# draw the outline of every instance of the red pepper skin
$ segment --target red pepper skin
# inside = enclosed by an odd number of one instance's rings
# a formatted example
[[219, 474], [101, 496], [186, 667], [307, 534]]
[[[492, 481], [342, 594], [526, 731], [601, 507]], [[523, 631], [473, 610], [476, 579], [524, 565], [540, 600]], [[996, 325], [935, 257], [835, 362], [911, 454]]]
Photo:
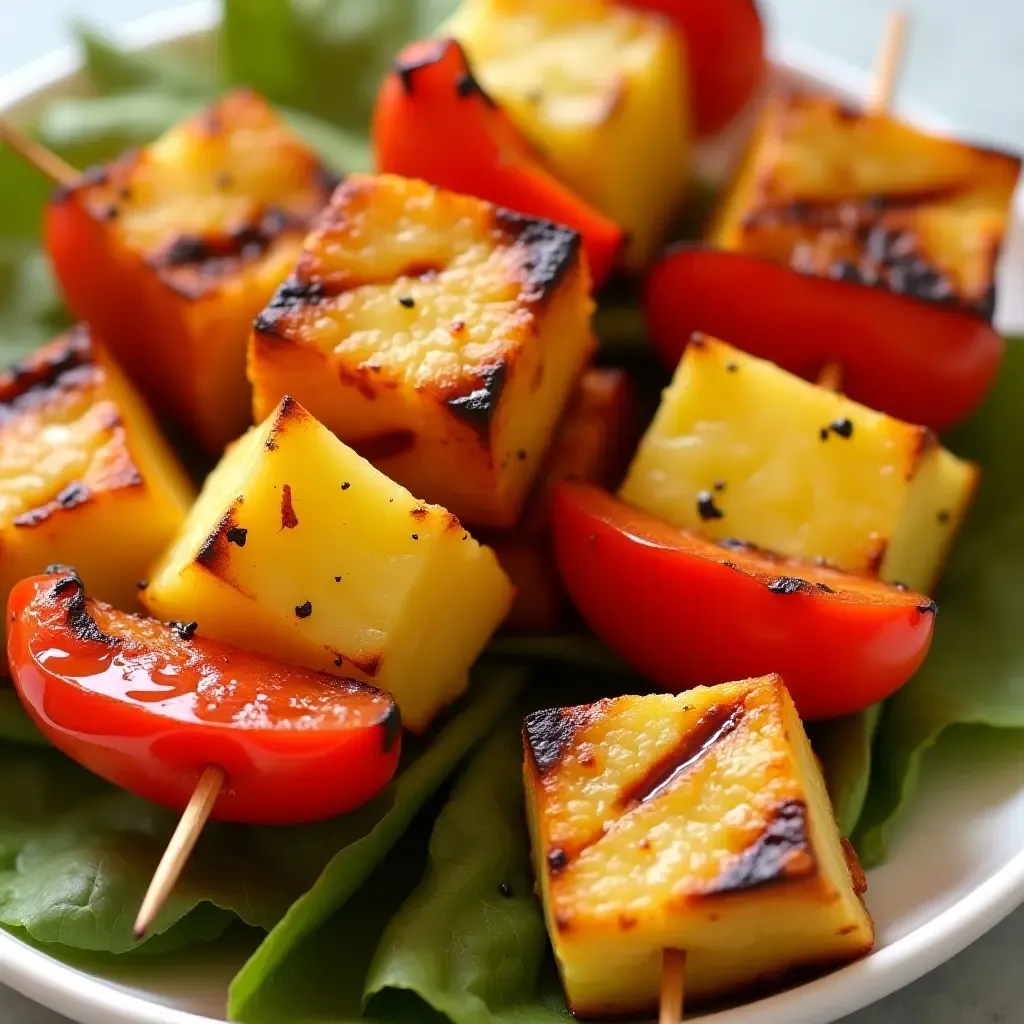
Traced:
[[663, 14], [675, 23], [685, 42], [692, 95], [695, 131], [699, 139], [716, 134], [744, 109], [764, 80], [767, 68], [764, 25], [754, 0], [618, 0], [628, 6]]
[[580, 232], [596, 288], [609, 276], [625, 238], [621, 228], [562, 184], [541, 166], [538, 156], [509, 118], [478, 85], [463, 51], [457, 42], [450, 40], [417, 42], [403, 50], [381, 87], [374, 112], [372, 134], [378, 171], [424, 180], [459, 193], [475, 196], [514, 211], [566, 225]]
[[586, 484], [562, 483], [555, 496], [554, 533], [557, 564], [571, 597], [588, 624], [608, 646], [656, 684], [672, 692], [777, 672], [782, 676], [803, 719], [824, 719], [853, 713], [888, 696], [909, 679], [923, 661], [931, 641], [936, 607], [927, 597], [816, 565], [779, 559], [759, 550], [726, 548], [625, 505], [607, 493]]
[[399, 717], [392, 697], [368, 685], [290, 666], [195, 635], [193, 625], [167, 624], [122, 612], [85, 597], [81, 581], [70, 570], [22, 580], [12, 591], [8, 606], [10, 667], [20, 698], [41, 731], [59, 749], [97, 775], [144, 798], [180, 811], [185, 807], [204, 767], [216, 763], [228, 775], [211, 817], [254, 824], [285, 825], [325, 819], [361, 806], [388, 783], [397, 768], [401, 745]]
[[862, 285], [803, 275], [787, 267], [760, 258], [699, 245], [685, 245], [670, 249], [651, 271], [646, 283], [643, 303], [647, 331], [665, 364], [674, 368], [693, 332], [704, 332], [813, 381], [828, 362], [841, 365], [843, 392], [857, 401], [905, 421], [942, 431], [961, 421], [981, 403], [995, 378], [1006, 344], [984, 318]]

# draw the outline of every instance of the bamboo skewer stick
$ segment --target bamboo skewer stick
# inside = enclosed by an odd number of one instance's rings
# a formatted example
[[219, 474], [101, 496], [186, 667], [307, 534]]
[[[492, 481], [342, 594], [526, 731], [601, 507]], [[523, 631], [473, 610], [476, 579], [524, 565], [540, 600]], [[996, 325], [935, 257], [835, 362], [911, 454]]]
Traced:
[[60, 157], [7, 120], [0, 118], [0, 139], [32, 166], [58, 186], [71, 187], [79, 181], [79, 172]]
[[686, 953], [678, 949], [666, 948], [663, 953], [659, 1017], [659, 1024], [680, 1024], [683, 1018], [683, 1009], [685, 994], [685, 977]]
[[910, 20], [908, 12], [899, 9], [889, 14], [875, 66], [872, 90], [866, 109], [873, 113], [887, 113], [891, 108], [904, 63], [904, 57], [909, 30]]
[[206, 823], [226, 780], [226, 774], [222, 768], [212, 765], [204, 770], [163, 855], [144, 898], [134, 925], [134, 934], [137, 939], [143, 939], [177, 882], [184, 867]]

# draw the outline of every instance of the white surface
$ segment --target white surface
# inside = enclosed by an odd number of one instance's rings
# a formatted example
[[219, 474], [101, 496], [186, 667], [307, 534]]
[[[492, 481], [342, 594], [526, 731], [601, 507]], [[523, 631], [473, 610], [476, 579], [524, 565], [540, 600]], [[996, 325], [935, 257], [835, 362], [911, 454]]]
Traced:
[[[1019, 737], [994, 735], [983, 755], [954, 741], [945, 745], [942, 759], [932, 758], [919, 799], [889, 862], [870, 876], [869, 902], [879, 930], [879, 949], [872, 957], [811, 984], [761, 1002], [704, 1019], [710, 1024], [805, 1024], [828, 1021], [886, 995], [942, 962], [982, 934], [1024, 899], [1024, 765]], [[83, 975], [0, 933], [0, 978], [85, 1024], [132, 1022], [192, 1024], [202, 1019], [184, 1011], [215, 1014], [223, 1002], [222, 985], [231, 967], [211, 962], [205, 951], [198, 960], [154, 967], [124, 962], [110, 984]], [[929, 1018], [944, 1002], [941, 980], [975, 965], [976, 977], [985, 979], [985, 1008], [970, 998], [947, 1010], [950, 1020], [1000, 1020], [1021, 1020], [1014, 976], [993, 969], [985, 948], [1014, 942], [1024, 931], [1020, 916], [965, 957], [962, 966], [953, 965], [895, 999], [856, 1018], [881, 1023]], [[53, 1024], [54, 1016], [15, 997], [0, 998], [0, 1021], [16, 1024]], [[64, 70], [59, 59], [18, 76], [18, 89], [41, 84], [40, 78]], [[830, 77], [856, 90], [857, 76], [841, 69], [836, 73]], [[1013, 270], [1019, 280], [1024, 264], [1017, 253]], [[11, 95], [0, 81], [0, 102]]]

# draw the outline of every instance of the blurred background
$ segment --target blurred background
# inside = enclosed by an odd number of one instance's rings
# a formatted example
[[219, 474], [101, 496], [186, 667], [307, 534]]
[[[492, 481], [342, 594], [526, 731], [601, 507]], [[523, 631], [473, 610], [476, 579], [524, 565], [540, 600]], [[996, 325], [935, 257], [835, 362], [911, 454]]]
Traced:
[[[970, 136], [1006, 145], [1024, 145], [1024, 0], [904, 0], [899, 4], [915, 14], [902, 95], [932, 106]], [[791, 44], [815, 48], [867, 70], [892, 0], [760, 0], [777, 37]], [[100, 27], [115, 28], [126, 21], [181, 5], [176, 0], [0, 0], [3, 30], [0, 34], [0, 74], [47, 53], [65, 41], [65, 26], [74, 18], [82, 18]]]

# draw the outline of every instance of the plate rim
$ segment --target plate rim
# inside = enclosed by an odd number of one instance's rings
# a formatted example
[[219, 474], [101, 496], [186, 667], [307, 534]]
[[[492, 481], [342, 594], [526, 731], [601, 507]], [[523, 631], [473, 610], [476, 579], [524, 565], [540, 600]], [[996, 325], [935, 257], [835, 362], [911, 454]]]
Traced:
[[[775, 995], [698, 1018], [705, 1024], [824, 1024], [883, 999], [930, 972], [977, 940], [1024, 902], [1024, 854], [1023, 850], [934, 918], [867, 957], [813, 981]], [[0, 982], [43, 1006], [86, 1024], [224, 1024], [223, 1019], [207, 1017], [138, 995], [82, 969], [68, 965], [6, 931], [0, 930]], [[74, 46], [66, 45], [0, 77], [0, 111], [10, 110], [63, 83], [82, 69], [82, 62]], [[210, 30], [218, 19], [214, 0], [197, 0], [127, 24], [115, 36], [138, 49], [170, 41], [177, 37]], [[784, 41], [772, 46], [773, 61], [791, 71], [850, 96], [864, 95], [870, 73], [820, 51]], [[900, 102], [899, 111], [911, 121], [937, 132], [954, 133], [955, 124], [927, 107], [909, 100]]]

